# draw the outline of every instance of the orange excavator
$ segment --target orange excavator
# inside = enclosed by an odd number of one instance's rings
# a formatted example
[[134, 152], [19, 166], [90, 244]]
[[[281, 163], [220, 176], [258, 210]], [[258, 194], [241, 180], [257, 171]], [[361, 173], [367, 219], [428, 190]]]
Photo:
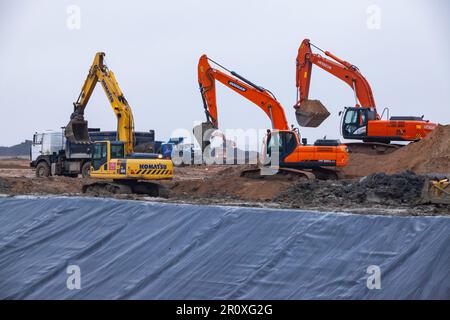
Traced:
[[[306, 139], [301, 139], [297, 129], [290, 129], [283, 108], [270, 91], [246, 79], [235, 72], [229, 70], [210, 59], [206, 55], [202, 55], [199, 60], [198, 69], [198, 79], [206, 116], [208, 122], [202, 123], [201, 128], [218, 129], [218, 116], [215, 81], [219, 82], [252, 102], [265, 112], [271, 122], [272, 130], [268, 130], [268, 134], [264, 140], [262, 158], [274, 160], [275, 155], [279, 161], [279, 173], [304, 173], [304, 169], [311, 169], [314, 176], [320, 179], [337, 178], [334, 168], [345, 166], [348, 160], [347, 147], [336, 140], [318, 140], [312, 145], [307, 145]], [[221, 70], [211, 67], [210, 61], [222, 69]], [[310, 175], [305, 175], [310, 179]], [[331, 170], [324, 167], [332, 168]]]
[[[342, 136], [346, 139], [354, 139], [381, 144], [388, 144], [392, 141], [416, 141], [421, 139], [436, 128], [436, 124], [423, 119], [423, 117], [407, 116], [399, 116], [389, 117], [389, 110], [385, 108], [381, 116], [377, 112], [375, 100], [370, 86], [368, 82], [356, 66], [337, 57], [328, 51], [324, 51], [311, 43], [309, 39], [304, 39], [299, 47], [296, 62], [297, 103], [295, 105], [297, 120], [301, 126], [312, 127], [317, 127], [329, 114], [325, 107], [318, 101], [308, 99], [310, 86], [312, 66], [314, 64], [329, 73], [348, 84], [355, 93], [355, 107], [346, 107], [343, 114], [341, 130]], [[312, 46], [323, 53], [326, 57], [311, 51]], [[382, 120], [385, 111], [388, 119]]]

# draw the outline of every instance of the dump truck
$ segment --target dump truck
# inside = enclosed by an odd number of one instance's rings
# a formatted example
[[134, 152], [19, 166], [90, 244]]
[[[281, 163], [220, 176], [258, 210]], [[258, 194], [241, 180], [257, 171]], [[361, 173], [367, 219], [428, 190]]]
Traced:
[[78, 145], [66, 140], [62, 131], [49, 131], [35, 133], [32, 140], [30, 166], [35, 169], [35, 173], [37, 177], [47, 177], [51, 175], [58, 175], [72, 177], [77, 177], [80, 173], [84, 178], [89, 175], [91, 156], [91, 144]]
[[[72, 177], [76, 177], [81, 174], [84, 177], [89, 177], [90, 163], [92, 156], [92, 143], [98, 141], [117, 141], [117, 131], [102, 131], [98, 128], [88, 128], [89, 139], [91, 143], [79, 144], [75, 144], [66, 139], [63, 131], [51, 130], [40, 132], [36, 132], [33, 136], [30, 154], [30, 167], [34, 169], [37, 177], [55, 176], [55, 175]], [[149, 152], [153, 152], [157, 147], [157, 143], [154, 139], [155, 135], [152, 129], [147, 132], [135, 132], [135, 149]]]

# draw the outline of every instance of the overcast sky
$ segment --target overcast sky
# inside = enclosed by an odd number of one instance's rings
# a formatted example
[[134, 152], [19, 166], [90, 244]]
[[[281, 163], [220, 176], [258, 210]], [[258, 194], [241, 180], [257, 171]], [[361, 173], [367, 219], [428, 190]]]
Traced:
[[[35, 0], [24, 1], [0, 0], [0, 82], [1, 106], [0, 145], [12, 145], [31, 138], [35, 131], [57, 129], [66, 124], [96, 51], [105, 51], [107, 64], [114, 72], [133, 110], [137, 130], [155, 129], [157, 139], [166, 140], [176, 128], [191, 129], [195, 122], [205, 120], [197, 80], [197, 64], [199, 56], [204, 53], [254, 82], [271, 90], [285, 108], [289, 123], [296, 123], [293, 107], [296, 98], [295, 77], [295, 59], [299, 43], [307, 36], [315, 44], [358, 66], [370, 83], [379, 109], [390, 107], [391, 115], [422, 115], [435, 122], [450, 123], [450, 75], [450, 1], [426, 0], [383, 1], [377, 0], [331, 1], [249, 1], [237, 0], [215, 1], [190, 0], [186, 1], [49, 1]], [[310, 98], [320, 99], [332, 114], [320, 128], [300, 130], [310, 140], [324, 136], [331, 138], [340, 136], [338, 112], [345, 106], [354, 105], [353, 94], [349, 87], [325, 72], [314, 68]], [[220, 124], [222, 128], [270, 128], [270, 121], [262, 111], [225, 87], [218, 86], [218, 97]], [[100, 85], [95, 91], [85, 113], [91, 127], [99, 127], [105, 130], [115, 130], [116, 120]], [[71, 10], [73, 4], [80, 9], [80, 29], [73, 29]], [[379, 8], [381, 14], [374, 24], [373, 16]]]

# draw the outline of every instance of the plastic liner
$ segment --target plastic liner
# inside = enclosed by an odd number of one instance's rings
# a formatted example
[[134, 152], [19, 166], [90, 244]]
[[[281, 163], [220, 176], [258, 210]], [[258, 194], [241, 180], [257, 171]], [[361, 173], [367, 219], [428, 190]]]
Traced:
[[[52, 197], [48, 198], [0, 198], [0, 298], [5, 299], [327, 299], [450, 299], [450, 219], [446, 217], [405, 217], [352, 215], [231, 207], [180, 205], [106, 199]], [[66, 268], [70, 265], [79, 265], [81, 273], [81, 289], [69, 290], [66, 285], [69, 275]], [[369, 290], [367, 286], [367, 268], [372, 265], [380, 267], [381, 288]]]

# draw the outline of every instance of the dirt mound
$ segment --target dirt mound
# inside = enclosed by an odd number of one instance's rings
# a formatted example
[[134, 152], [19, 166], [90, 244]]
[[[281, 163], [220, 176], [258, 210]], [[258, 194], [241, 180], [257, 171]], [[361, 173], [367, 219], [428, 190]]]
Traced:
[[425, 180], [424, 176], [417, 175], [411, 171], [407, 171], [403, 173], [391, 175], [387, 175], [383, 173], [379, 173], [368, 176], [353, 184], [351, 189], [361, 190], [367, 201], [380, 203], [386, 201], [391, 201], [412, 204], [420, 203], [421, 194]]
[[412, 143], [389, 154], [375, 155], [370, 155], [358, 153], [351, 153], [348, 166], [340, 171], [344, 177], [359, 177], [369, 175], [378, 172], [382, 172], [390, 174], [402, 172], [406, 170], [410, 170], [418, 174], [439, 173], [450, 173], [450, 125], [439, 125], [436, 129], [421, 141]]
[[12, 186], [12, 182], [11, 181], [6, 179], [0, 178], [0, 194], [8, 194], [10, 191]]
[[0, 194], [9, 194], [13, 195], [26, 194], [75, 194], [80, 193], [82, 184], [85, 180], [81, 179], [62, 177], [35, 178], [17, 177], [0, 177]]
[[394, 172], [403, 169], [410, 169], [417, 173], [436, 173], [434, 172], [445, 173], [450, 172], [450, 125], [443, 126], [439, 125], [436, 129], [425, 138], [419, 142], [413, 143], [390, 154], [391, 158], [387, 166], [388, 170], [387, 172]]
[[[242, 170], [252, 168], [251, 166], [241, 165], [231, 165], [227, 166], [215, 166], [207, 167], [197, 174], [202, 179], [179, 179], [178, 177], [172, 182], [168, 184], [170, 189], [170, 197], [177, 199], [196, 199], [200, 198], [209, 199], [237, 199], [247, 201], [269, 201], [275, 197], [279, 192], [288, 188], [293, 183], [286, 180], [265, 180], [245, 178], [240, 176]], [[191, 168], [177, 168], [177, 173], [183, 174], [183, 171], [187, 172]]]
[[336, 181], [332, 183], [328, 181], [312, 181], [300, 182], [285, 191], [280, 193], [275, 199], [276, 202], [288, 203], [293, 207], [301, 207], [313, 205], [321, 206], [328, 205], [342, 207], [350, 207], [357, 204], [368, 204], [397, 205], [418, 205], [421, 201], [421, 194], [425, 178], [410, 171], [392, 175], [387, 175], [383, 173], [378, 173], [365, 177], [358, 181], [353, 182], [345, 181]]

